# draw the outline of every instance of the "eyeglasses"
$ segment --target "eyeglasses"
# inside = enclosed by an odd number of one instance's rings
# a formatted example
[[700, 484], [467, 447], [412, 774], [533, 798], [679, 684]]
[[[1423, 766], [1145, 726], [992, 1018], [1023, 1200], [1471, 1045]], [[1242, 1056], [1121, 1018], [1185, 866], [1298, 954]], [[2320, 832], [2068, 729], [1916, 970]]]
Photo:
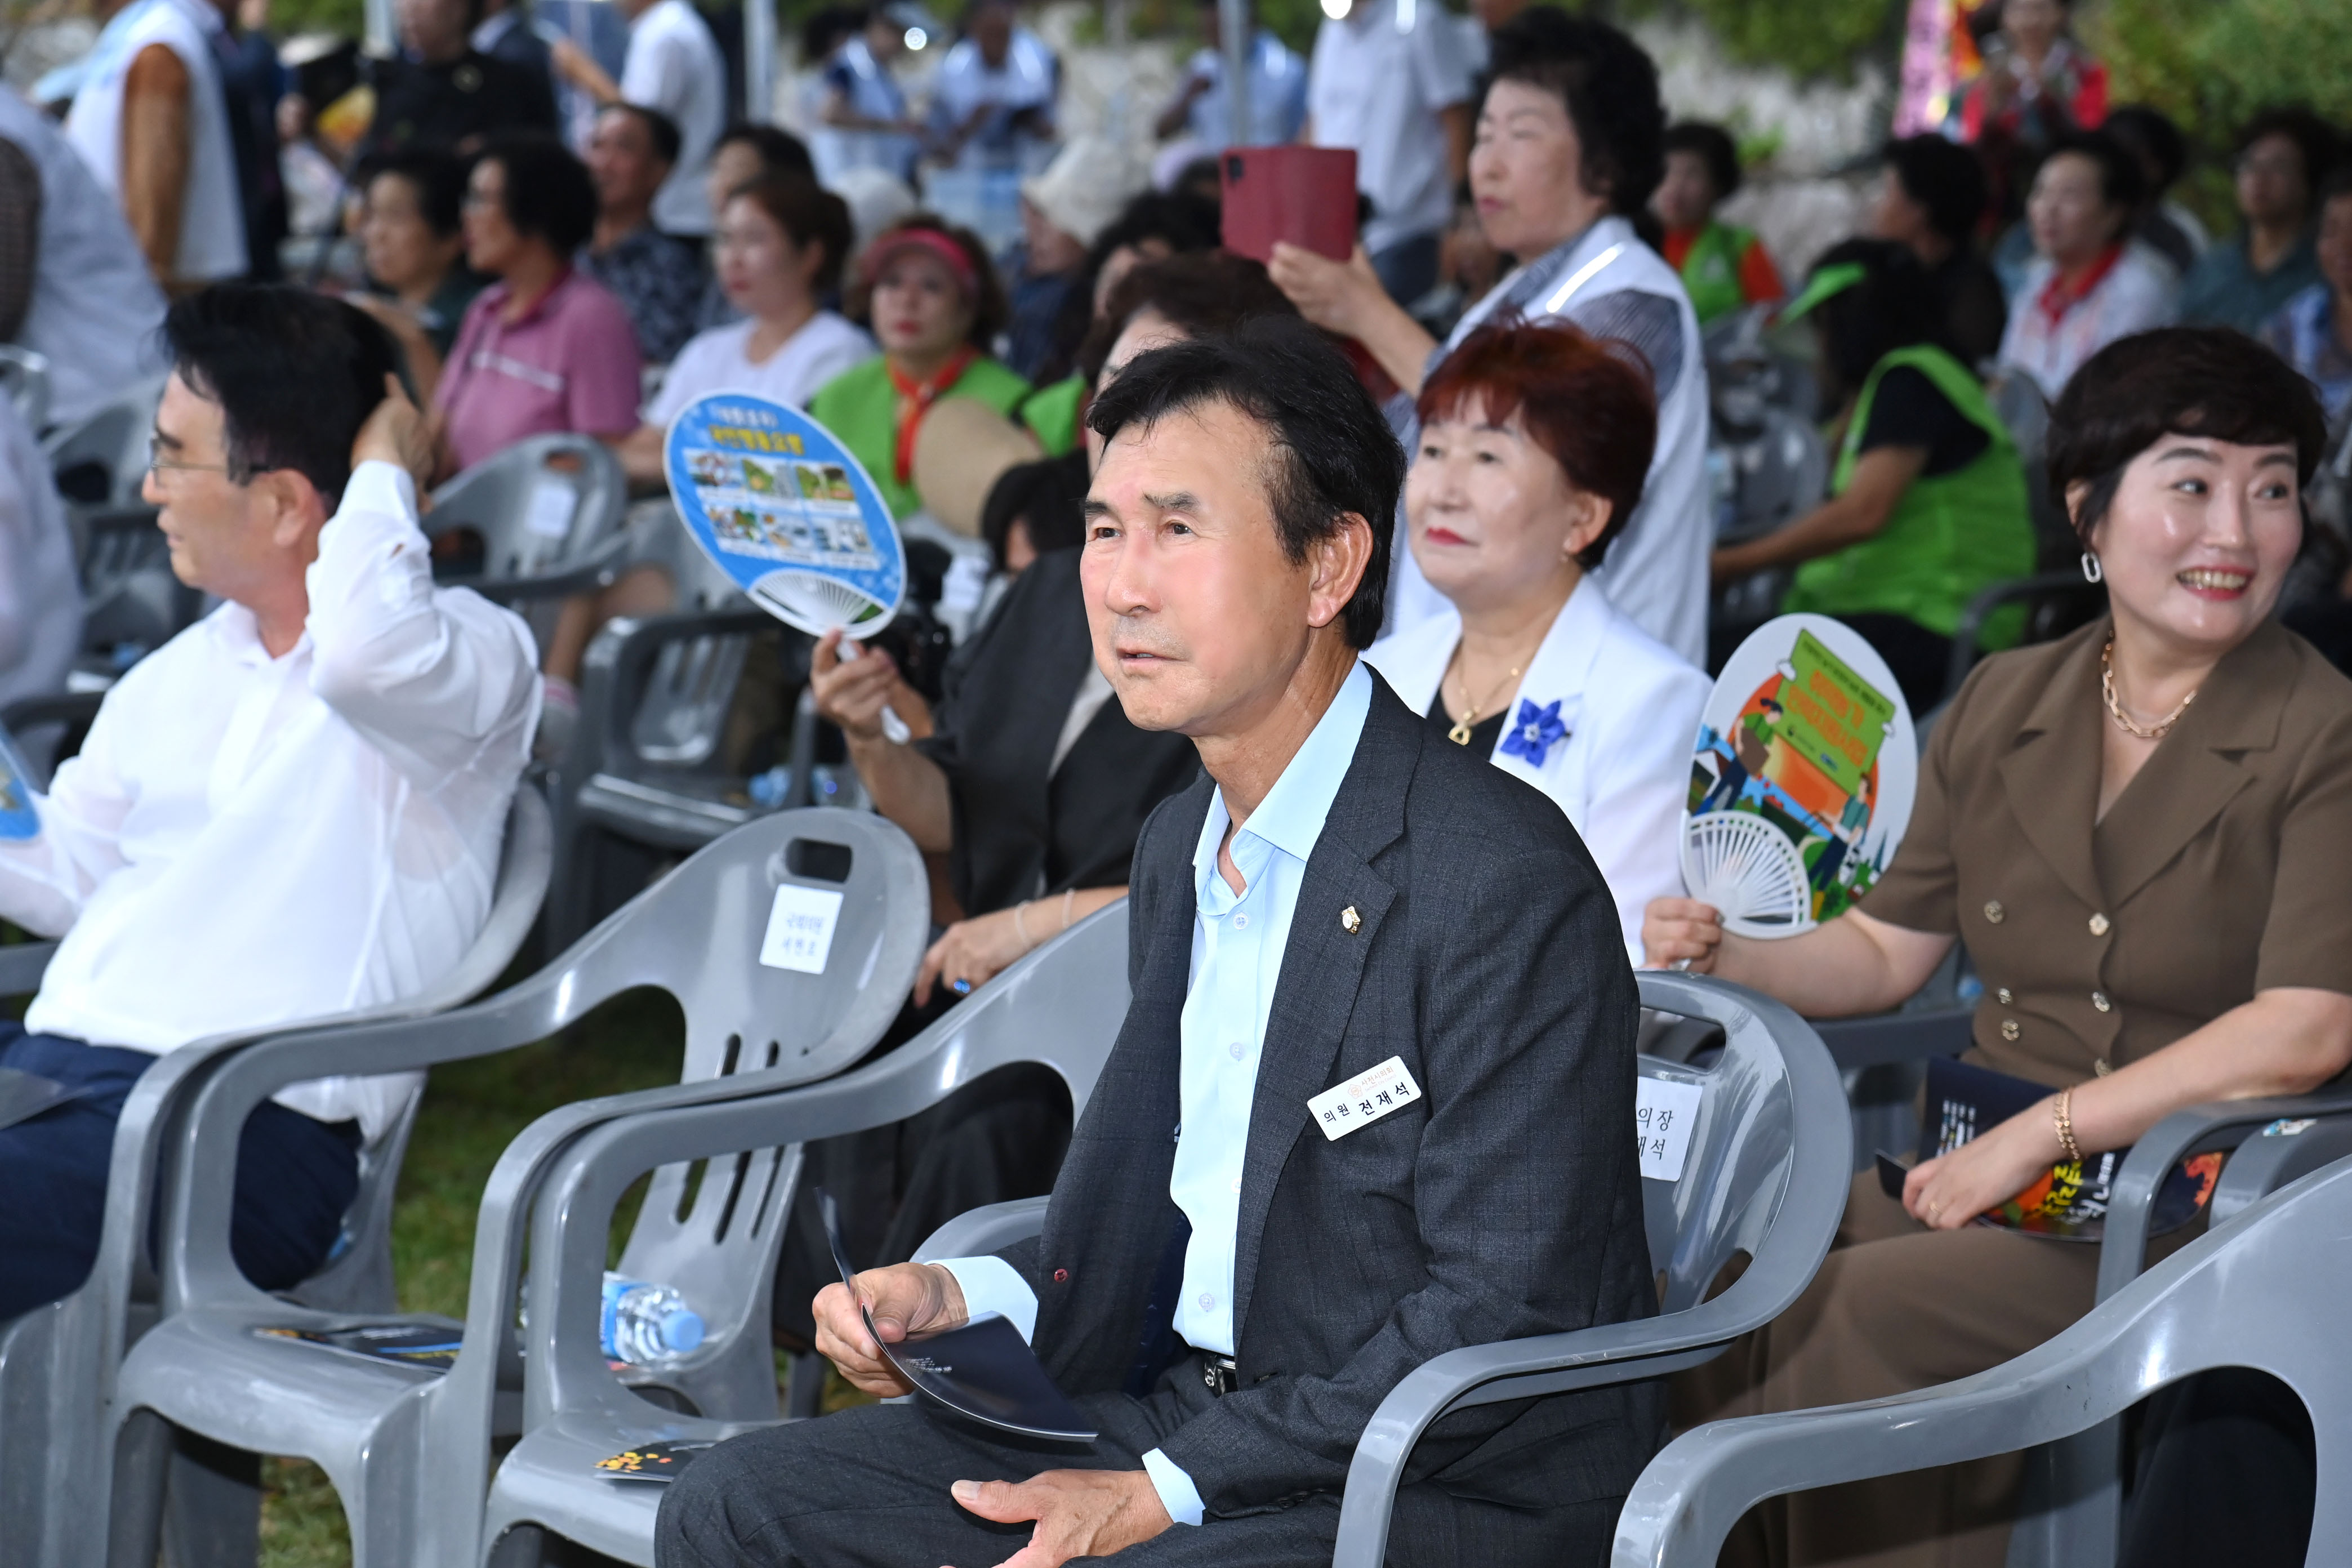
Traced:
[[166, 472], [185, 471], [216, 472], [226, 475], [232, 471], [228, 463], [199, 464], [180, 461], [165, 458], [160, 438], [150, 435], [148, 471], [159, 478]]

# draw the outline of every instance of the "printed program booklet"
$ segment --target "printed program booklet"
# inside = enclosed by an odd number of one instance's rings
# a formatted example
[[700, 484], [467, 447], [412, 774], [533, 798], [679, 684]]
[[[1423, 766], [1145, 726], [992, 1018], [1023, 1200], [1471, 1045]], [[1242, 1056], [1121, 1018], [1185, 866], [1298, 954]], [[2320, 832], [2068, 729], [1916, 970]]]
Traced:
[[[1036, 1356], [1010, 1321], [990, 1312], [955, 1329], [912, 1335], [894, 1345], [875, 1338], [887, 1362], [921, 1395], [958, 1414], [989, 1426], [1031, 1437], [1072, 1444], [1091, 1444], [1098, 1434], [1051, 1381]], [[829, 1240], [843, 1282], [855, 1292], [854, 1277], [840, 1230], [837, 1206], [829, 1194], [818, 1193]], [[870, 1335], [874, 1328], [869, 1312], [865, 1321]]]
[[[2042, 1102], [2052, 1092], [2047, 1086], [1951, 1058], [1938, 1058], [1928, 1063], [1925, 1107], [1917, 1158], [1923, 1161], [1951, 1152], [1982, 1132]], [[2060, 1162], [2029, 1187], [1973, 1222], [2065, 1240], [2094, 1242], [2101, 1240], [2112, 1187], [2129, 1149], [2088, 1155], [2081, 1162]], [[2186, 1158], [2170, 1172], [2156, 1194], [2148, 1236], [2163, 1236], [2193, 1221], [2210, 1200], [2225, 1155], [2210, 1152]], [[1883, 1152], [1876, 1159], [1882, 1189], [1900, 1199], [1907, 1168]]]
[[666, 1485], [674, 1479], [704, 1451], [715, 1446], [712, 1440], [667, 1440], [641, 1445], [597, 1461], [593, 1468], [596, 1473], [615, 1479], [639, 1480]]

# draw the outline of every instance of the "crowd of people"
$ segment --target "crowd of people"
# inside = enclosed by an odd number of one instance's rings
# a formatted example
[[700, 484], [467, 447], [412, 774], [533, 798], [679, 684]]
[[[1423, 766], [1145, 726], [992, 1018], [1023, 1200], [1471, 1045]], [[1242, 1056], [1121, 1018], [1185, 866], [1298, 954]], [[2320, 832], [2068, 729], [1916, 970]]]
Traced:
[[[973, 0], [918, 101], [903, 78], [921, 31], [887, 5], [817, 16], [810, 140], [730, 115], [725, 51], [689, 0], [631, 0], [619, 71], [513, 1], [401, 0], [399, 52], [369, 67], [319, 247], [283, 244], [289, 186], [335, 110], [268, 52], [265, 1], [129, 0], [38, 104], [0, 87], [0, 336], [47, 361], [53, 431], [150, 389], [152, 504], [178, 579], [218, 607], [123, 672], [0, 863], [0, 915], [62, 944], [0, 1063], [68, 1085], [72, 1102], [0, 1130], [0, 1172], [54, 1200], [0, 1212], [0, 1320], [76, 1289], [95, 1257], [116, 1117], [158, 1053], [415, 994], [450, 971], [486, 917], [508, 802], [571, 743], [586, 649], [606, 620], [668, 608], [677, 589], [653, 550], [538, 626], [434, 578], [423, 497], [541, 435], [604, 443], [640, 500], [659, 500], [668, 424], [706, 394], [744, 390], [808, 412], [852, 453], [908, 537], [960, 550], [988, 579], [954, 648], [787, 635], [736, 700], [751, 730], [785, 728], [803, 689], [866, 801], [931, 862], [933, 938], [888, 1049], [1097, 910], [1128, 901], [1134, 1004], [1085, 1117], [1049, 1072], [982, 1079], [913, 1122], [812, 1145], [884, 1339], [1001, 1312], [1105, 1434], [1088, 1468], [1068, 1470], [892, 1404], [744, 1436], [696, 1461], [662, 1507], [660, 1563], [997, 1561], [1034, 1529], [1038, 1560], [1300, 1563], [1328, 1556], [1349, 1454], [1378, 1402], [1412, 1366], [1457, 1345], [1625, 1321], [1656, 1310], [1630, 1150], [1638, 967], [1719, 973], [1822, 1018], [1897, 1008], [1961, 947], [1983, 986], [1970, 1056], [2049, 1094], [1887, 1192], [1858, 1178], [1831, 1255], [1797, 1306], [1726, 1356], [1673, 1379], [1478, 1407], [1433, 1427], [1399, 1497], [1392, 1561], [1601, 1561], [1625, 1490], [1672, 1428], [1899, 1393], [1986, 1371], [2091, 1309], [2095, 1252], [1970, 1223], [2060, 1161], [2123, 1149], [2179, 1109], [2313, 1089], [2352, 1066], [2352, 914], [2328, 845], [2352, 823], [2335, 756], [2352, 718], [2352, 163], [2339, 128], [2292, 106], [2250, 118], [2229, 153], [2239, 229], [2216, 239], [2174, 198], [2189, 149], [2155, 109], [2116, 105], [2060, 0], [2006, 0], [1948, 128], [1884, 146], [1864, 226], [1785, 274], [1757, 233], [1721, 216], [1748, 174], [1729, 130], [1667, 118], [1654, 61], [1614, 25], [1552, 6], [1356, 0], [1300, 55], [1252, 22], [1244, 145], [1299, 141], [1355, 153], [1360, 232], [1347, 258], [1280, 243], [1264, 264], [1221, 248], [1217, 155], [1237, 142], [1218, 7], [1155, 124], [1158, 157], [1060, 129], [1060, 62], [1009, 0]], [[1909, 834], [1860, 905], [1790, 941], [1745, 938], [1684, 888], [1680, 840], [1721, 595], [1763, 573], [1877, 649], [1927, 735]], [[236, 1258], [265, 1289], [296, 1285], [327, 1258], [362, 1159], [417, 1089], [405, 1077], [299, 1085], [249, 1124], [238, 1163]], [[2013, 1458], [1779, 1500], [1743, 1521], [1728, 1562], [2000, 1563], [2019, 1480]], [[66, 508], [26, 415], [0, 402], [0, 700], [60, 690], [83, 637]], [[1823, 490], [1769, 531], [1724, 535], [1715, 346], [1736, 322], [1795, 359], [1829, 458]], [[784, 1256], [774, 1331], [875, 1394], [904, 1394], [851, 1298]], [[2310, 1515], [2144, 1488], [2125, 1560], [2149, 1568], [2213, 1531], [2299, 1555]], [[1301, 1140], [1276, 1100], [1394, 1065], [1421, 1102], [1344, 1138]], [[1005, 1256], [908, 1263], [922, 1237], [971, 1206], [1050, 1192], [1045, 1235]], [[1980, 593], [2060, 565], [2096, 597], [2073, 627], [1969, 617]], [[994, 234], [956, 203], [995, 180], [1018, 188], [1018, 233]], [[2310, 1468], [2309, 1432], [2263, 1405], [2287, 1474]]]

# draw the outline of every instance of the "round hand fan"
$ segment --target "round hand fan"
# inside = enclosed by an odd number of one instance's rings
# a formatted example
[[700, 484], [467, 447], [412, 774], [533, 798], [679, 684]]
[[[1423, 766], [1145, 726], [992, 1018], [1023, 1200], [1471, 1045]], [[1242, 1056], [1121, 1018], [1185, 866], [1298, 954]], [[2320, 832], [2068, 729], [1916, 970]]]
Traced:
[[1775, 618], [1751, 635], [1728, 659], [1702, 712], [1685, 806], [1681, 862], [1690, 896], [1717, 907], [1727, 931], [1751, 937], [1785, 937], [1810, 929], [1859, 902], [1891, 862], [1907, 826], [1916, 779], [1916, 742], [1907, 708], [1885, 661], [1850, 627], [1822, 616], [1792, 615]]
[[[853, 660], [860, 651], [856, 640], [877, 632], [896, 616], [905, 590], [905, 555], [891, 512], [859, 462], [825, 427], [800, 411], [746, 392], [719, 392], [696, 400], [673, 419], [666, 439], [665, 466], [677, 513], [705, 554], [765, 611], [814, 637], [842, 629], [841, 658]], [[909, 733], [897, 713], [885, 709], [882, 721], [888, 739], [904, 744]]]

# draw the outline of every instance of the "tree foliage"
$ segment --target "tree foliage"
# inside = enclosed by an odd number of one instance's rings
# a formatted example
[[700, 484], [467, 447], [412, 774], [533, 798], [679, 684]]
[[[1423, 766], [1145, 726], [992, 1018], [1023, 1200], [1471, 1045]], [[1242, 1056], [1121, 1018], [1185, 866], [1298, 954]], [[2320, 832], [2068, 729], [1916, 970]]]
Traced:
[[1800, 77], [1844, 76], [1857, 58], [1889, 41], [1901, 13], [1900, 0], [1683, 0], [1683, 4], [1706, 24], [1729, 58], [1741, 64], [1779, 66]]
[[2085, 18], [2086, 40], [2108, 63], [2115, 101], [2145, 101], [2162, 109], [2207, 148], [2224, 146], [2237, 124], [2263, 107], [2303, 103], [2338, 121], [2352, 119], [2352, 6], [2344, 0], [2108, 0], [2097, 14]]

